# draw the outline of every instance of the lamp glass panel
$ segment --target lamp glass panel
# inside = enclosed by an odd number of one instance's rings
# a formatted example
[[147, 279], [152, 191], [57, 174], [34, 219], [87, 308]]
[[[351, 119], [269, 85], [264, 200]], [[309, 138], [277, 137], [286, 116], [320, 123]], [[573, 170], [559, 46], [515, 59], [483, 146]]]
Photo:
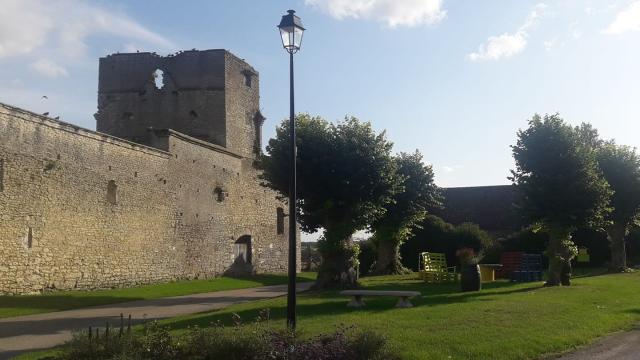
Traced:
[[299, 49], [301, 46], [302, 39], [304, 30], [300, 28], [296, 27], [295, 26], [294, 35], [294, 44], [297, 49]]
[[280, 27], [280, 32], [284, 48], [288, 48], [292, 46], [293, 42], [294, 27], [282, 27], [281, 29]]

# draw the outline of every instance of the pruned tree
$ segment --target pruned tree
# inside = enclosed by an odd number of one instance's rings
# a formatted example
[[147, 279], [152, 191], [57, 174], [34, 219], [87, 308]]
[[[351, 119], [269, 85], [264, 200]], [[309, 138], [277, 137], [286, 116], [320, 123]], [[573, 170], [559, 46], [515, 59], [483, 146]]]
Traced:
[[549, 260], [549, 274], [548, 285], [570, 285], [571, 267], [570, 261], [576, 254], [577, 250], [571, 239], [571, 234], [578, 226], [603, 224], [609, 212], [609, 198], [612, 193], [598, 166], [595, 151], [591, 145], [585, 142], [580, 131], [565, 123], [558, 114], [541, 116], [536, 114], [529, 122], [529, 128], [518, 132], [517, 144], [511, 147], [516, 165], [510, 178], [522, 194], [519, 206], [522, 213], [529, 221], [548, 233], [550, 237], [547, 253]]
[[625, 239], [631, 226], [638, 223], [640, 208], [640, 158], [634, 148], [616, 144], [612, 140], [599, 145], [597, 152], [597, 159], [604, 176], [613, 191], [611, 198], [611, 203], [613, 210], [610, 214], [610, 222], [606, 227], [611, 249], [611, 262], [610, 270], [615, 271], [623, 271], [627, 269]]
[[385, 213], [370, 226], [374, 233], [372, 240], [376, 247], [377, 257], [371, 273], [380, 275], [385, 274], [401, 274], [410, 271], [402, 266], [400, 255], [400, 247], [405, 240], [412, 235], [412, 231], [424, 220], [429, 209], [441, 206], [441, 195], [439, 189], [434, 182], [434, 173], [431, 165], [424, 165], [422, 154], [416, 150], [413, 154], [401, 153], [394, 158], [397, 169], [397, 174], [402, 186], [402, 190], [396, 193], [392, 202], [387, 204]]
[[[376, 134], [369, 123], [350, 117], [337, 124], [332, 124], [321, 118], [307, 115], [298, 115], [296, 119], [297, 132], [299, 221], [303, 231], [312, 232], [322, 229], [323, 235], [318, 244], [318, 249], [322, 257], [315, 288], [347, 288], [356, 286], [357, 247], [350, 238], [357, 231], [363, 229], [384, 214], [386, 207], [400, 187], [391, 153], [392, 145], [386, 138], [385, 133]], [[276, 137], [270, 140], [265, 154], [258, 163], [263, 170], [262, 178], [266, 186], [288, 196], [289, 146], [288, 122], [284, 121], [276, 130]]]

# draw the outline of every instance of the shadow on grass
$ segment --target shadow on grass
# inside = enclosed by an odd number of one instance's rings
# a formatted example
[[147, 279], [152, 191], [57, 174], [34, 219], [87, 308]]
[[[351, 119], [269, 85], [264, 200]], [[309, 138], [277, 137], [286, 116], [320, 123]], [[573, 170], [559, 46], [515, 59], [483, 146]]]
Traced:
[[[179, 281], [146, 285], [139, 287], [85, 291], [63, 291], [32, 295], [0, 296], [0, 318], [12, 317], [37, 313], [75, 309], [92, 306], [96, 306], [175, 296], [183, 296], [200, 293], [223, 291], [248, 288], [252, 287], [282, 285], [286, 284], [288, 277], [284, 274], [260, 274], [247, 276], [214, 278], [206, 280]], [[307, 273], [299, 275], [297, 279], [299, 283], [313, 281], [313, 274]], [[198, 285], [193, 288], [189, 288], [189, 282]], [[238, 280], [237, 284], [229, 283], [229, 280]], [[253, 283], [243, 283], [245, 281]]]
[[[487, 284], [484, 291], [460, 293], [459, 284], [398, 283], [391, 285], [367, 286], [366, 290], [385, 290], [420, 291], [423, 296], [410, 299], [415, 308], [426, 306], [433, 309], [438, 306], [455, 304], [463, 302], [469, 302], [492, 301], [486, 297], [529, 292], [541, 289], [542, 285], [523, 287], [516, 287], [517, 283], [501, 282]], [[319, 316], [336, 316], [353, 313], [371, 314], [403, 309], [395, 308], [397, 297], [365, 297], [366, 307], [356, 309], [347, 307], [349, 297], [339, 295], [338, 291], [325, 291], [323, 292], [307, 292], [296, 307], [299, 318]], [[190, 318], [173, 321], [167, 324], [174, 330], [183, 330], [194, 326], [205, 327], [218, 322], [227, 325], [233, 324], [232, 314], [224, 309], [220, 309]], [[245, 323], [251, 322], [257, 318], [262, 310], [269, 309], [271, 320], [282, 320], [286, 318], [286, 306], [283, 301], [276, 305], [257, 307], [233, 312], [242, 318]], [[312, 300], [317, 299], [319, 303], [305, 303], [304, 298]]]
[[[224, 277], [226, 278], [259, 282], [261, 285], [266, 286], [287, 284], [288, 278], [287, 274], [257, 274], [255, 275], [249, 275], [227, 276]], [[296, 282], [308, 282], [315, 281], [315, 276], [312, 274], [299, 274], [296, 278]]]
[[14, 308], [17, 316], [34, 312], [30, 310], [55, 311], [90, 306], [104, 305], [108, 304], [132, 301], [143, 300], [143, 297], [127, 296], [88, 296], [80, 294], [72, 294], [66, 293], [59, 295], [49, 295], [51, 294], [37, 295], [5, 296], [0, 296], [0, 317], [5, 316], [15, 316], [10, 314], [3, 314], [6, 312], [11, 312]]
[[572, 271], [573, 271], [572, 278], [583, 278], [601, 276], [610, 274], [606, 268], [590, 268], [574, 267]]

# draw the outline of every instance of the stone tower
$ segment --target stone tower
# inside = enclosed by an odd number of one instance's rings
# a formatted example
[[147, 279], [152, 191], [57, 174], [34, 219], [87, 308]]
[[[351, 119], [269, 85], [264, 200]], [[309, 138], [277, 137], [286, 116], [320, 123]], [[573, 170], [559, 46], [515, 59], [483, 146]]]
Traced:
[[95, 116], [98, 131], [142, 144], [153, 145], [150, 129], [171, 129], [220, 146], [245, 158], [253, 158], [261, 147], [261, 128], [264, 120], [259, 110], [259, 74], [248, 64], [226, 50], [217, 49], [201, 51], [186, 51], [164, 57], [151, 53], [114, 54], [100, 59], [99, 72], [98, 111]]

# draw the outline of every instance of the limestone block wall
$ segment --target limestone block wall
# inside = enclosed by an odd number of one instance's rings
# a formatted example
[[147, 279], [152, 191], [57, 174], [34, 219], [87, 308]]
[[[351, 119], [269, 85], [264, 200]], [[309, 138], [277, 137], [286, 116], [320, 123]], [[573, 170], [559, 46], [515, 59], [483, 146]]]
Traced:
[[[243, 235], [251, 235], [252, 264], [257, 272], [281, 272], [286, 270], [287, 248], [286, 220], [284, 233], [276, 234], [277, 207], [286, 208], [271, 191], [259, 186], [252, 160], [227, 151], [223, 148], [174, 132], [153, 134], [156, 148], [144, 146], [47, 118], [22, 110], [0, 104], [0, 293], [22, 294], [51, 289], [87, 289], [126, 286], [188, 278], [218, 276], [233, 267], [236, 242]], [[228, 194], [221, 202], [217, 193], [217, 187]]]
[[[213, 273], [223, 273], [231, 268], [235, 259], [234, 249], [236, 241], [243, 236], [251, 236], [252, 264], [256, 272], [285, 272], [287, 267], [288, 222], [285, 217], [284, 224], [285, 229], [281, 234], [277, 234], [277, 208], [287, 208], [284, 204], [276, 198], [276, 193], [259, 185], [258, 173], [253, 166], [253, 159], [247, 159], [218, 146], [172, 131], [156, 131], [154, 143], [170, 152], [172, 156], [168, 168], [168, 175], [175, 193], [178, 216], [177, 236], [189, 243], [188, 268], [189, 276], [200, 277]], [[223, 192], [222, 198], [218, 195]]]

